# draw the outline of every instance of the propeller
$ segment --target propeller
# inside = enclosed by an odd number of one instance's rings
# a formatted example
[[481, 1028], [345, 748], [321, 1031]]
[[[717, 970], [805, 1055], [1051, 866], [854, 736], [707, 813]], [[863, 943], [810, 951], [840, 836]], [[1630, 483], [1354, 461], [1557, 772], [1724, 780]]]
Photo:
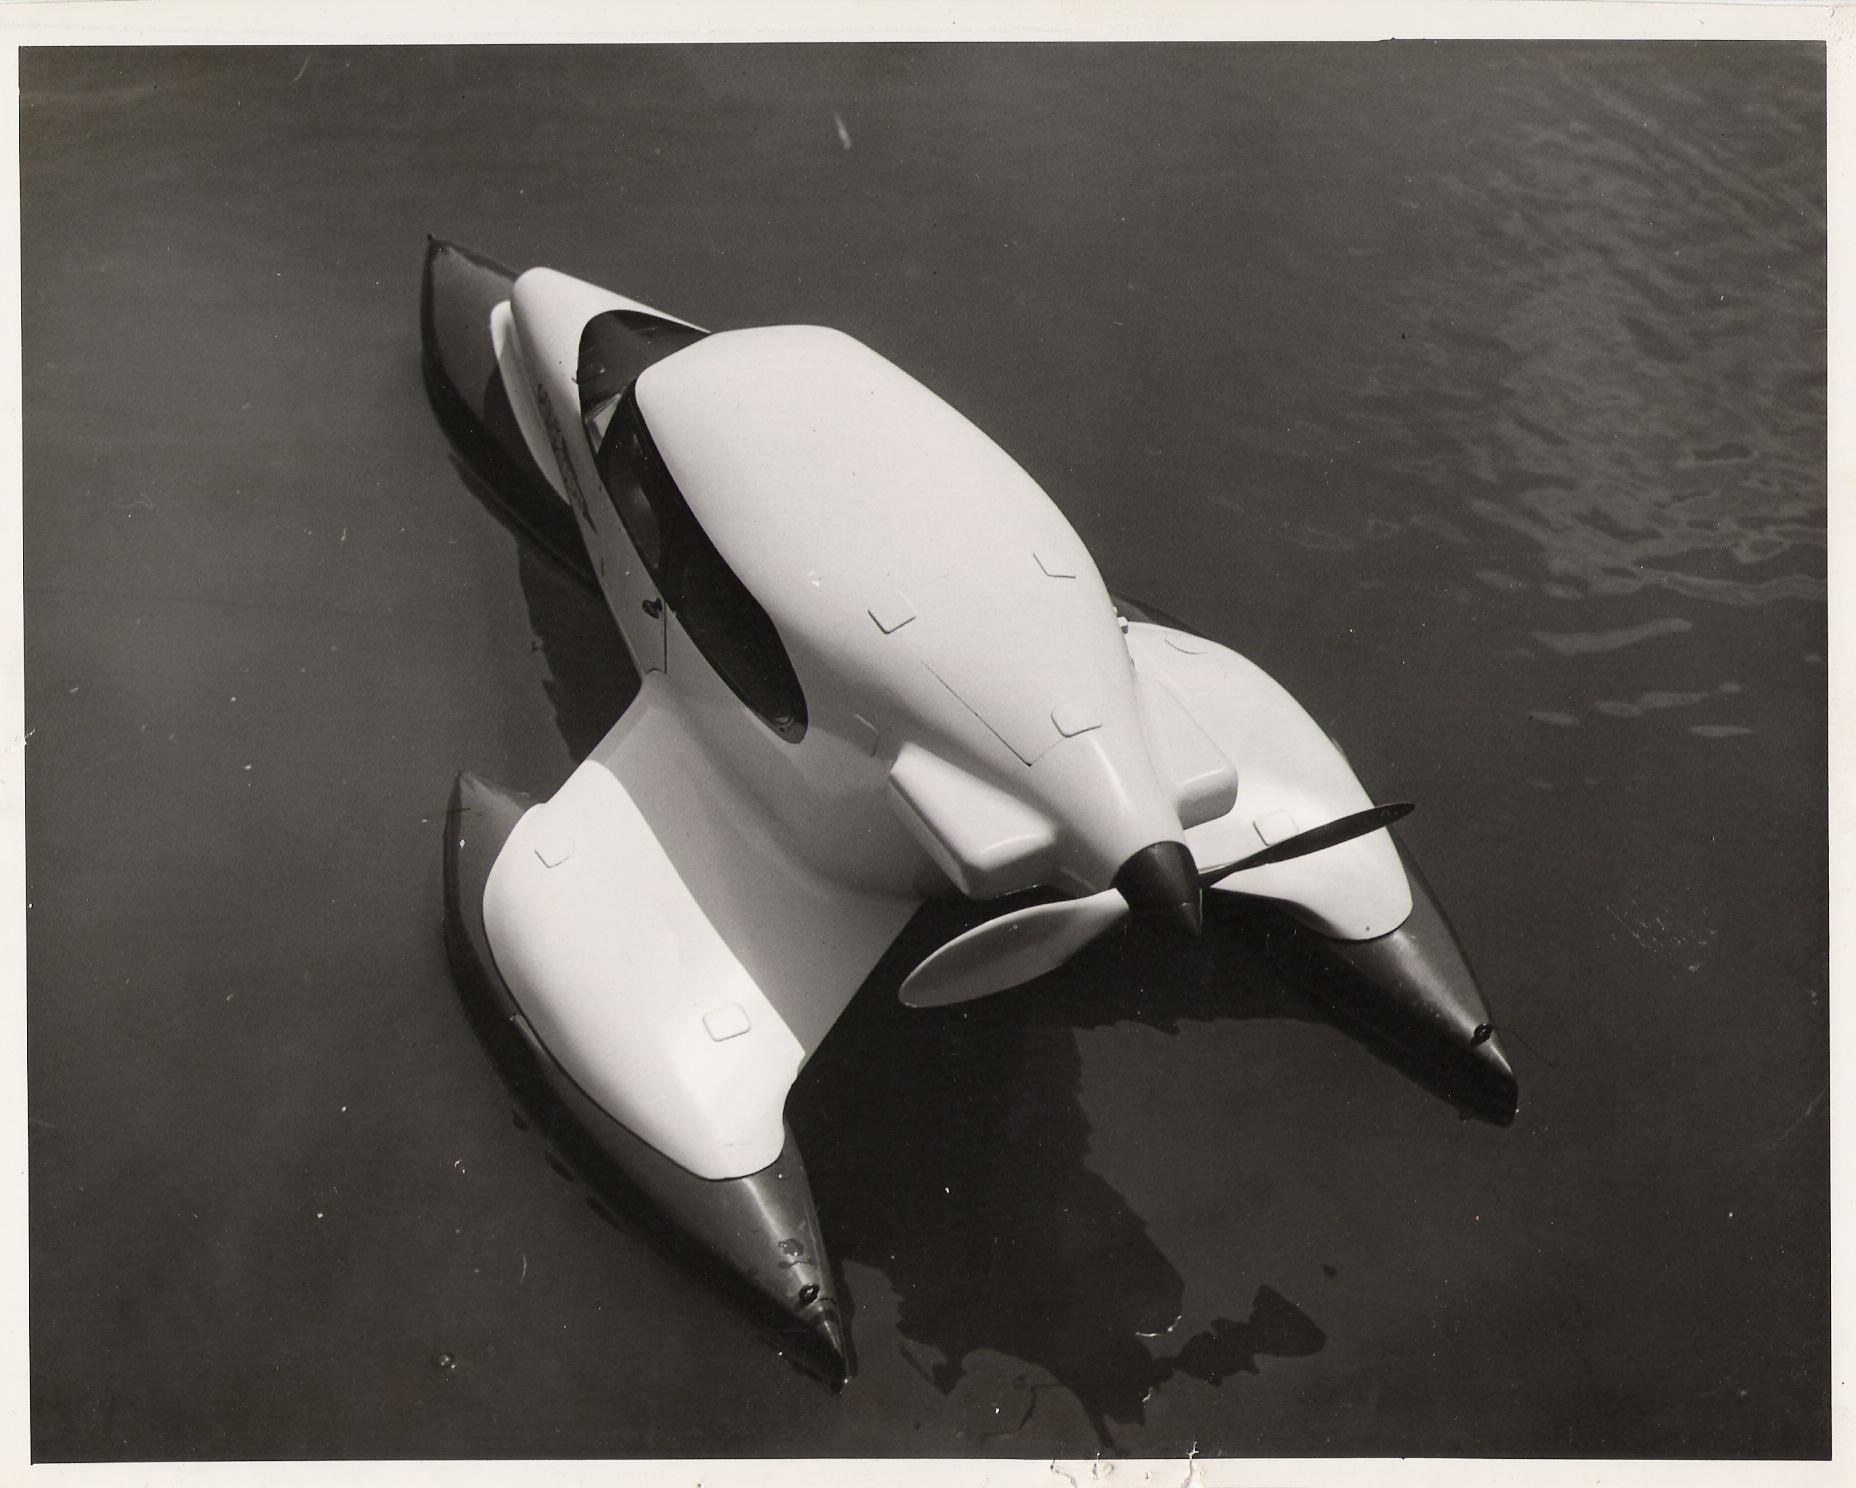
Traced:
[[951, 938], [916, 966], [899, 989], [900, 1000], [910, 1007], [948, 1006], [1001, 992], [1054, 969], [1140, 905], [1144, 916], [1172, 918], [1196, 933], [1198, 893], [1241, 871], [1268, 866], [1328, 849], [1390, 825], [1416, 809], [1412, 803], [1390, 803], [1350, 814], [1295, 834], [1235, 862], [1184, 877], [1193, 913], [1186, 915], [1171, 885], [1180, 875], [1170, 859], [1191, 859], [1182, 843], [1158, 843], [1131, 858], [1113, 888], [1083, 898], [1021, 902]]
[[1295, 834], [1231, 864], [1200, 872], [1199, 887], [1203, 890], [1238, 872], [1290, 860], [1330, 848], [1390, 825], [1415, 811], [1415, 803], [1404, 802], [1375, 806], [1328, 822]]
[[969, 1001], [1018, 986], [1057, 967], [1128, 915], [1129, 903], [1115, 888], [1089, 896], [1021, 905], [988, 919], [948, 940], [916, 966], [899, 987], [898, 999], [911, 1008], [940, 1007]]

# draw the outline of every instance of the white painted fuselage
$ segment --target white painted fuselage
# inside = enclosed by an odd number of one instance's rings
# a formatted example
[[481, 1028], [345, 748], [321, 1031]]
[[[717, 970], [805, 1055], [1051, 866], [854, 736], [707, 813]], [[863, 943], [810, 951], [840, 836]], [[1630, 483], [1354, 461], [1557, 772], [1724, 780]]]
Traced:
[[[537, 1033], [578, 1083], [628, 1127], [700, 1177], [748, 1173], [778, 1155], [785, 1090], [856, 988], [923, 899], [950, 894], [985, 900], [1042, 885], [1098, 910], [1123, 864], [1153, 843], [1184, 842], [1203, 869], [1371, 803], [1338, 750], [1280, 687], [1228, 649], [1165, 627], [1122, 623], [1091, 557], [1057, 507], [1025, 472], [966, 418], [879, 355], [837, 331], [795, 326], [713, 333], [645, 367], [628, 394], [677, 500], [768, 623], [803, 699], [798, 717], [760, 705], [728, 661], [733, 600], [698, 617], [665, 600], [686, 579], [665, 550], [648, 557], [605, 481], [575, 378], [586, 324], [607, 310], [656, 311], [547, 269], [522, 274], [489, 326], [515, 417], [538, 465], [574, 512], [608, 603], [643, 679], [640, 696], [556, 796], [524, 817], [489, 877], [484, 920], [500, 969]], [[1327, 934], [1358, 940], [1392, 931], [1412, 909], [1409, 887], [1391, 840], [1383, 832], [1246, 875], [1243, 891], [1281, 899]]]

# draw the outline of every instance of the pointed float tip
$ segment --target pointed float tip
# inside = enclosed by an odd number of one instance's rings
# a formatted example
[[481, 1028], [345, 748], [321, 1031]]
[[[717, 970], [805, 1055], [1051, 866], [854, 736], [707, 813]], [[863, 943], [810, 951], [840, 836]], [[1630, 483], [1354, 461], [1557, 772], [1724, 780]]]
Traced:
[[1479, 1077], [1477, 1114], [1501, 1126], [1511, 1125], [1517, 1115], [1519, 1102], [1518, 1081], [1497, 1035], [1490, 1024], [1478, 1025], [1472, 1040], [1472, 1054]]
[[813, 1330], [826, 1354], [834, 1378], [830, 1381], [835, 1385], [844, 1385], [856, 1374], [856, 1363], [849, 1333], [835, 1307], [827, 1306], [821, 1308], [813, 1323]]
[[855, 1355], [849, 1332], [836, 1306], [831, 1301], [821, 1301], [792, 1315], [791, 1322], [781, 1329], [779, 1345], [788, 1358], [804, 1372], [820, 1380], [835, 1390], [843, 1387], [856, 1373]]

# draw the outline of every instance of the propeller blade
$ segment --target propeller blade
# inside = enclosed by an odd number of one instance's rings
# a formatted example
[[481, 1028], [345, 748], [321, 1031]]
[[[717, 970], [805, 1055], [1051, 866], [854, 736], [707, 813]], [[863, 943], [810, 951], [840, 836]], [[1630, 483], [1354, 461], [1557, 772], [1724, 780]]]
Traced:
[[1201, 889], [1207, 888], [1240, 871], [1286, 861], [1333, 847], [1383, 828], [1411, 813], [1415, 808], [1414, 803], [1392, 803], [1373, 807], [1336, 819], [1294, 835], [1234, 863], [1202, 873], [1199, 880]]
[[[1028, 982], [1057, 968], [1097, 937], [1131, 914], [1131, 904], [1119, 887], [1086, 897], [1017, 905], [954, 936], [921, 961], [902, 983], [898, 996], [905, 1005], [918, 1008], [947, 1006], [988, 996]], [[1372, 807], [1296, 834], [1237, 862], [1197, 875], [1197, 887], [1204, 890], [1238, 871], [1293, 859], [1329, 848], [1380, 829], [1406, 816], [1415, 808], [1409, 802]]]
[[947, 1006], [984, 997], [1025, 983], [1054, 969], [1129, 914], [1129, 904], [1119, 891], [1111, 889], [1081, 899], [1065, 899], [1014, 909], [986, 921], [951, 940], [921, 962], [902, 984], [898, 996], [905, 1005], [917, 1008]]

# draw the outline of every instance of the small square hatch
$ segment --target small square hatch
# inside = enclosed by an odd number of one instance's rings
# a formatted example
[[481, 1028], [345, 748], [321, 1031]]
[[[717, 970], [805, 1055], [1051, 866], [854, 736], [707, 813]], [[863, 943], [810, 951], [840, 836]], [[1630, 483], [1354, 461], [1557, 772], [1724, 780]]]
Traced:
[[703, 1023], [712, 1040], [722, 1042], [750, 1032], [751, 1022], [747, 1011], [739, 1003], [732, 1003], [703, 1014]]
[[1298, 830], [1295, 820], [1289, 812], [1280, 810], [1254, 820], [1254, 828], [1266, 846], [1272, 846], [1296, 834]]
[[1101, 721], [1099, 710], [1087, 702], [1076, 698], [1066, 698], [1056, 704], [1051, 713], [1052, 722], [1060, 734], [1067, 738], [1099, 728]]
[[911, 601], [899, 591], [891, 590], [871, 605], [868, 612], [872, 620], [883, 633], [890, 634], [913, 620], [916, 613]]
[[532, 841], [533, 850], [544, 866], [550, 869], [556, 868], [573, 856], [575, 849], [573, 837], [545, 814]]

